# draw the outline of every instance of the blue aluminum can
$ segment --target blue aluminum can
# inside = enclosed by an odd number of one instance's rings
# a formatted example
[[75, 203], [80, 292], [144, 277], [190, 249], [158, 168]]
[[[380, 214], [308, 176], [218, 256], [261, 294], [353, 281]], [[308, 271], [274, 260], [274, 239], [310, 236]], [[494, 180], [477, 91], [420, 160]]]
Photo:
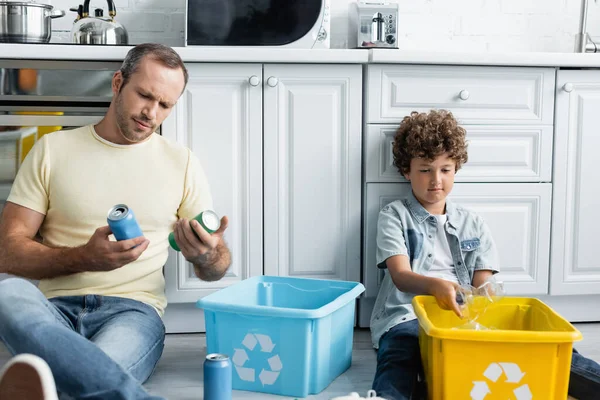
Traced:
[[117, 204], [108, 211], [107, 222], [117, 241], [125, 240], [143, 236], [143, 234], [132, 210], [126, 204]]
[[232, 362], [226, 354], [208, 354], [204, 363], [204, 400], [232, 400]]

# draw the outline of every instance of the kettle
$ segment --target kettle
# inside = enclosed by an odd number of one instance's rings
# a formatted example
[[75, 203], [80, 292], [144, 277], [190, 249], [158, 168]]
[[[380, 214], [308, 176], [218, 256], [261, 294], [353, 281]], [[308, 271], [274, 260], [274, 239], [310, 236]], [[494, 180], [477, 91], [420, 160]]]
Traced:
[[94, 10], [94, 16], [89, 16], [89, 6], [90, 0], [85, 0], [83, 6], [79, 5], [77, 9], [71, 8], [71, 11], [75, 11], [78, 14], [71, 31], [71, 38], [74, 43], [90, 45], [96, 44], [115, 45], [128, 45], [128, 34], [124, 26], [115, 20], [116, 12], [116, 8], [113, 0], [107, 0], [109, 12], [109, 17], [104, 17], [102, 9], [98, 8]]

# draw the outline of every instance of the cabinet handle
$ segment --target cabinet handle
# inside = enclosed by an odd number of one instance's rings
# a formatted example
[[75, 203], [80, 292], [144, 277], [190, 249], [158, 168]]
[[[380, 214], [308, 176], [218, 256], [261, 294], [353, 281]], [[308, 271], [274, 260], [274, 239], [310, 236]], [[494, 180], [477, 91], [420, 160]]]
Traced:
[[260, 79], [256, 76], [254, 75], [250, 77], [249, 82], [251, 86], [258, 86], [260, 83]]
[[572, 92], [573, 88], [573, 84], [571, 83], [565, 83], [563, 86], [563, 90], [568, 93]]
[[273, 87], [277, 86], [278, 82], [278, 79], [275, 77], [272, 76], [268, 78], [267, 83], [270, 87]]
[[466, 90], [461, 90], [459, 94], [460, 99], [465, 100], [469, 99], [470, 93]]

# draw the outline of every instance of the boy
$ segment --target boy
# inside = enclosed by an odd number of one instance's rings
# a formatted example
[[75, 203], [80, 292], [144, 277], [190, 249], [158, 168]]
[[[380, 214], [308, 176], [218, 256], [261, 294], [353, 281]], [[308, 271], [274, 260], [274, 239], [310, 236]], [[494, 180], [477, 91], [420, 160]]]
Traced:
[[[453, 187], [455, 174], [468, 159], [465, 128], [460, 127], [450, 111], [434, 111], [427, 113], [413, 112], [402, 121], [396, 133], [393, 148], [394, 164], [410, 183], [412, 190], [407, 198], [390, 203], [379, 212], [376, 261], [378, 268], [387, 270], [374, 307], [370, 323], [373, 344], [377, 350], [377, 368], [373, 386], [378, 396], [390, 400], [401, 400], [423, 397], [425, 385], [418, 382], [422, 369], [418, 338], [418, 323], [411, 304], [412, 298], [419, 294], [433, 295], [441, 308], [453, 311], [462, 317], [460, 308], [456, 301], [456, 290], [459, 285], [479, 286], [498, 271], [498, 254], [490, 231], [481, 217], [451, 202], [447, 198]], [[583, 357], [574, 351], [573, 356], [569, 393], [582, 400], [600, 388], [600, 365]]]

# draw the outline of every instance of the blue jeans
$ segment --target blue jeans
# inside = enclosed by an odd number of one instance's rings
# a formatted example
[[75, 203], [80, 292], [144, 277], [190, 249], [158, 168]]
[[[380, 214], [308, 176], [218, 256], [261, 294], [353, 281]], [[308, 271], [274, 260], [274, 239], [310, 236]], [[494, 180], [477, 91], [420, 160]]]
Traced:
[[372, 389], [376, 391], [377, 396], [389, 400], [405, 400], [426, 398], [425, 393], [426, 389], [423, 381], [419, 380], [419, 376], [423, 377], [423, 368], [421, 360], [418, 335], [418, 320], [412, 320], [395, 326], [381, 337], [377, 354], [377, 367]]
[[43, 358], [51, 367], [59, 393], [71, 398], [88, 400], [137, 399], [160, 399], [150, 396], [141, 385], [152, 373], [163, 351], [165, 332], [164, 324], [156, 311], [150, 306], [140, 302], [123, 298], [92, 295], [60, 297], [48, 299], [30, 282], [17, 278], [0, 281], [0, 338], [12, 354], [31, 353]]
[[[389, 400], [398, 400], [421, 399], [426, 398], [426, 386], [417, 377], [423, 377], [423, 373], [418, 338], [418, 320], [412, 320], [395, 326], [380, 339], [377, 355], [377, 367], [373, 387], [379, 397]], [[584, 357], [574, 350], [572, 356], [571, 369], [568, 394], [580, 400], [596, 399], [600, 390], [600, 364]]]

